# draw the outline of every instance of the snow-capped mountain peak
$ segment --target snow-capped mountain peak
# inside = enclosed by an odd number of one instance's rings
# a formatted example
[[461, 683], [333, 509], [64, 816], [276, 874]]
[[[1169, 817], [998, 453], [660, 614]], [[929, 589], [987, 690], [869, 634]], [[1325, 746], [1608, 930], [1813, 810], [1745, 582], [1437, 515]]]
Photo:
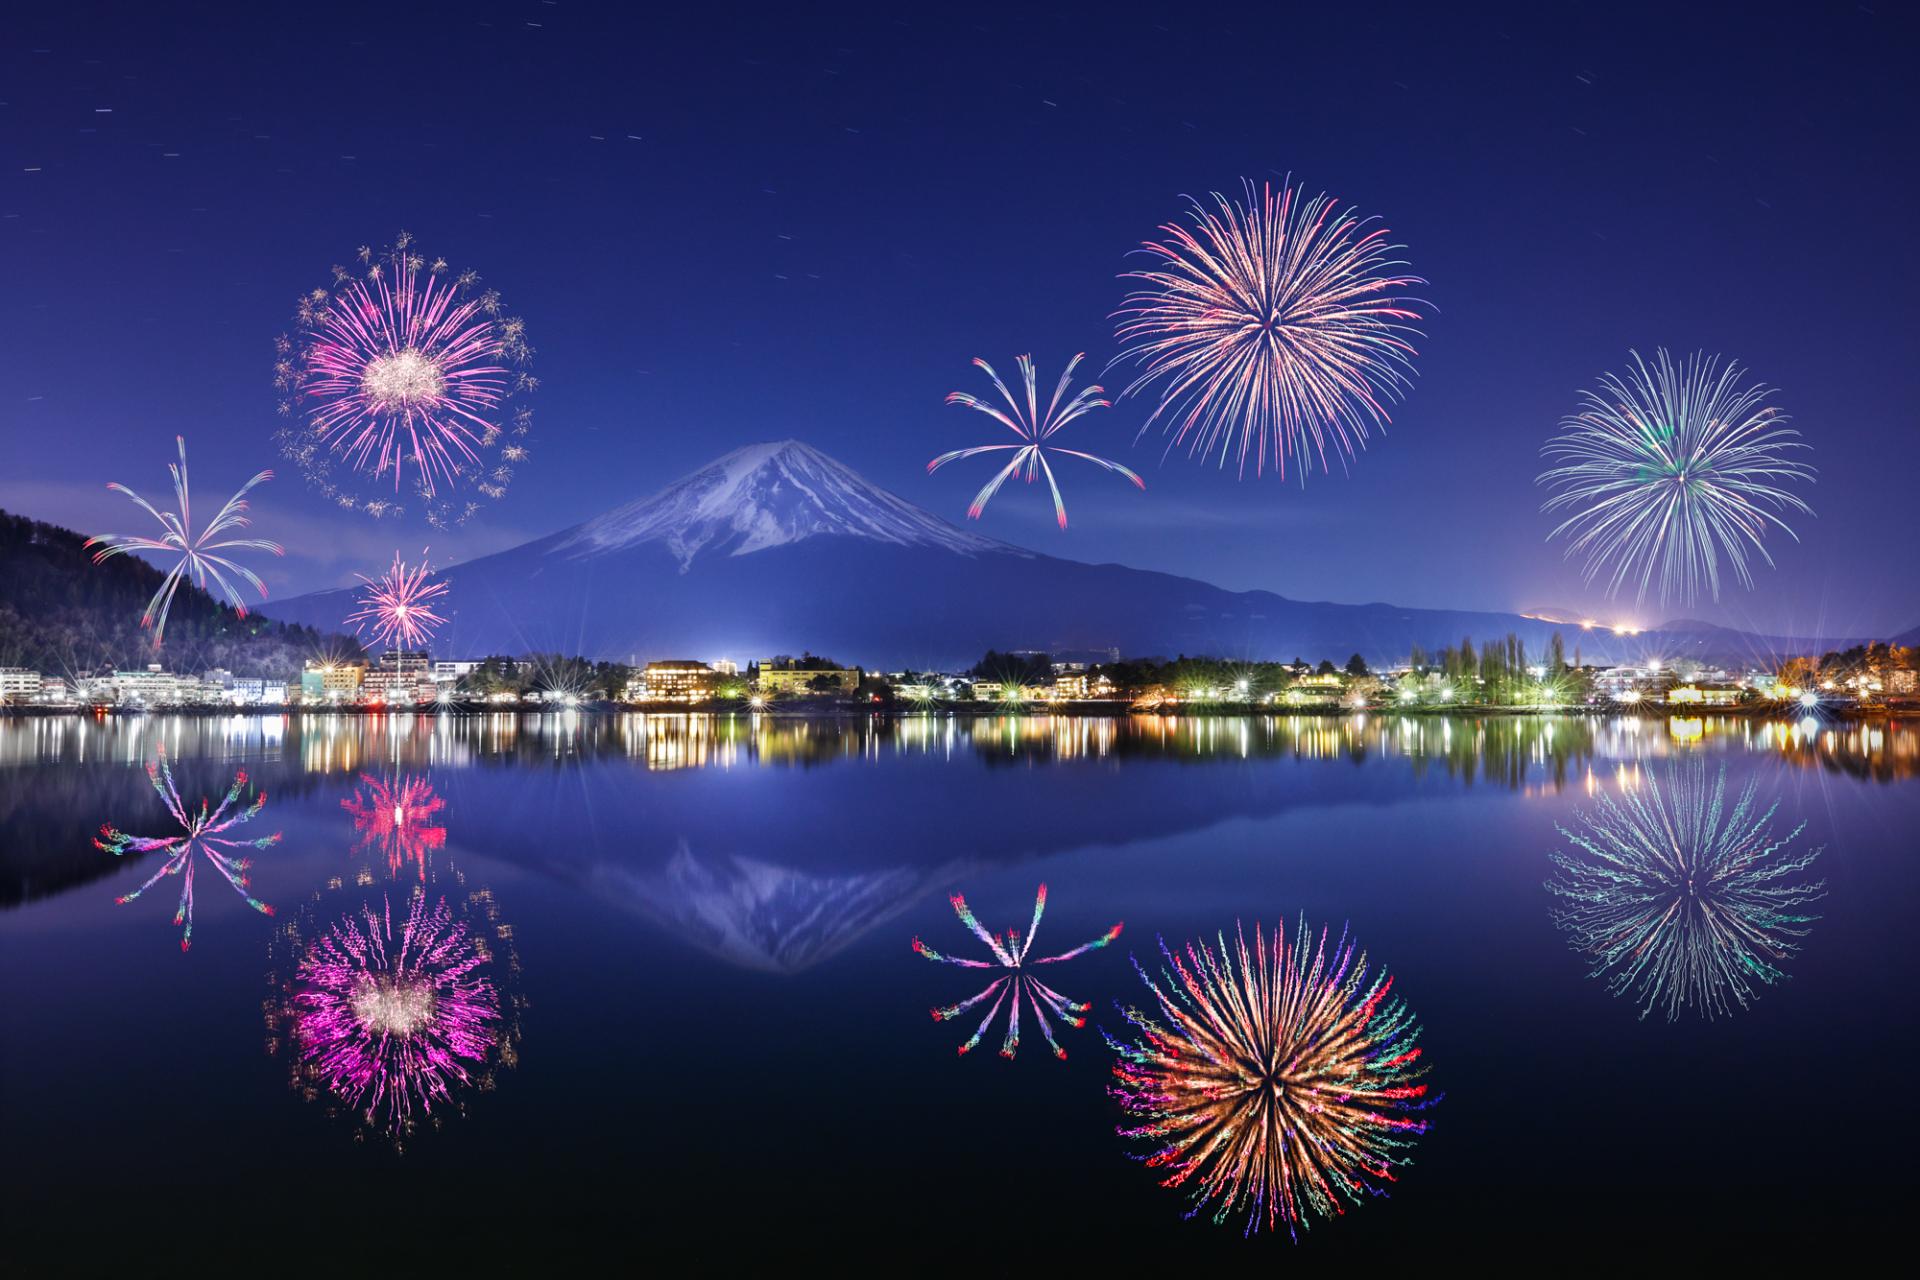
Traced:
[[617, 508], [562, 535], [554, 550], [572, 557], [593, 556], [651, 541], [663, 542], [686, 572], [702, 552], [740, 556], [818, 536], [847, 536], [904, 546], [932, 547], [967, 555], [990, 551], [1028, 553], [956, 527], [870, 483], [851, 468], [796, 439], [750, 445], [731, 452], [650, 497]]

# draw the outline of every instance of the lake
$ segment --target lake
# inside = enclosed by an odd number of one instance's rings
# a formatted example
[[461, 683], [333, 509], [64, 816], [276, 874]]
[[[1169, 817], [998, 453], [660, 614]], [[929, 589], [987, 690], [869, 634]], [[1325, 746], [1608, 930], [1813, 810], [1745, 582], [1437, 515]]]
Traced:
[[[437, 1262], [531, 1246], [585, 1258], [686, 1248], [714, 1266], [757, 1270], [811, 1255], [998, 1269], [1040, 1254], [1125, 1264], [1153, 1255], [1258, 1261], [1544, 1247], [1557, 1256], [1678, 1237], [1737, 1252], [1795, 1237], [1857, 1241], [1883, 1229], [1909, 1180], [1914, 1124], [1898, 1074], [1911, 1046], [1920, 818], [1920, 724], [1879, 722], [1489, 717], [822, 718], [556, 715], [0, 719], [0, 1108], [7, 1254], [212, 1260], [239, 1249]], [[1196, 1183], [1166, 1188], [1114, 1072], [1153, 998], [1134, 961], [1171, 993], [1160, 949], [1283, 925], [1291, 948], [1301, 920], [1332, 957], [1344, 928], [1418, 1025], [1420, 1095], [1385, 1109], [1411, 1127], [1368, 1129], [1336, 1118], [1353, 1097], [1286, 1086], [1242, 1103], [1210, 1095], [1203, 1131], [1232, 1151], [1279, 1132], [1346, 1212], [1322, 1218], [1311, 1185], [1294, 1184], [1301, 1221], [1193, 1205]], [[145, 769], [163, 754], [190, 823], [246, 772], [218, 838], [283, 837], [251, 855], [260, 914], [196, 851], [191, 949], [182, 954], [177, 876], [120, 905], [174, 855], [104, 838], [180, 833]], [[1122, 931], [1113, 943], [1013, 977], [1059, 995], [1026, 1004], [1015, 1058], [1005, 1059], [1006, 1010], [960, 1055], [992, 1000], [935, 1021], [1007, 971], [933, 964], [914, 950], [992, 962], [948, 900], [957, 891], [987, 930], [1026, 929], [1042, 882], [1048, 895], [1029, 961]], [[1384, 1177], [1343, 1150], [1397, 1139]], [[1373, 1031], [1398, 1061], [1412, 1031]]]

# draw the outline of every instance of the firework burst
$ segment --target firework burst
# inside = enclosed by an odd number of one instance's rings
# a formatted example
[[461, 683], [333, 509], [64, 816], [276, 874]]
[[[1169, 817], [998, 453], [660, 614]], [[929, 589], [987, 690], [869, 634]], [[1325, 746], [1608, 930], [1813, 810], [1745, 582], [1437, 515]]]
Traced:
[[1244, 1211], [1247, 1234], [1285, 1224], [1290, 1234], [1383, 1191], [1428, 1123], [1414, 1115], [1439, 1100], [1427, 1096], [1417, 1023], [1403, 1001], [1389, 996], [1394, 980], [1384, 971], [1372, 972], [1345, 932], [1330, 950], [1324, 928], [1315, 942], [1303, 919], [1290, 949], [1278, 924], [1269, 941], [1257, 926], [1251, 953], [1241, 929], [1232, 948], [1221, 934], [1217, 951], [1200, 941], [1176, 953], [1160, 942], [1166, 967], [1160, 983], [1134, 962], [1153, 997], [1149, 1009], [1122, 1008], [1135, 1038], [1107, 1041], [1118, 1055], [1110, 1091], [1128, 1118], [1119, 1133], [1152, 1147], [1143, 1162], [1164, 1172], [1166, 1187], [1192, 1185], [1190, 1217], [1210, 1208], [1216, 1224]]
[[989, 948], [992, 960], [963, 959], [940, 954], [916, 937], [911, 945], [918, 954], [936, 962], [974, 969], [1000, 969], [1008, 971], [977, 994], [957, 1004], [931, 1010], [934, 1021], [945, 1022], [991, 999], [992, 1005], [971, 1037], [957, 1051], [964, 1056], [978, 1044], [1004, 1004], [1009, 1007], [1008, 1026], [1000, 1053], [1004, 1058], [1015, 1058], [1018, 1046], [1022, 1000], [1026, 1001], [1055, 1056], [1064, 1060], [1067, 1055], [1055, 1038], [1046, 1012], [1075, 1028], [1084, 1027], [1088, 1004], [1072, 1002], [1026, 971], [1026, 966], [1063, 962], [1110, 944], [1123, 930], [1119, 922], [1100, 937], [1064, 953], [1029, 960], [1028, 954], [1048, 897], [1044, 883], [1038, 889], [1033, 916], [1024, 938], [1016, 928], [999, 935], [990, 934], [977, 920], [959, 893], [949, 899], [960, 921]]
[[421, 881], [425, 882], [428, 854], [446, 847], [447, 830], [433, 821], [446, 804], [425, 779], [397, 774], [391, 778], [378, 778], [363, 774], [353, 796], [342, 799], [341, 806], [351, 816], [357, 836], [355, 851], [378, 849], [385, 857], [390, 873], [397, 876], [406, 866], [414, 866]]
[[1697, 352], [1679, 365], [1662, 348], [1650, 368], [1635, 351], [1625, 378], [1607, 373], [1541, 452], [1563, 464], [1542, 473], [1538, 482], [1556, 490], [1542, 511], [1571, 513], [1548, 537], [1568, 536], [1567, 556], [1584, 558], [1587, 582], [1609, 571], [1609, 596], [1637, 577], [1639, 599], [1644, 600], [1658, 570], [1660, 599], [1691, 603], [1703, 585], [1718, 600], [1723, 557], [1744, 587], [1752, 588], [1749, 554], [1773, 564], [1763, 539], [1771, 526], [1795, 537], [1782, 512], [1814, 513], [1786, 484], [1814, 480], [1814, 468], [1793, 458], [1791, 451], [1806, 448], [1782, 411], [1766, 403], [1774, 389], [1741, 383], [1743, 369], [1735, 362]]
[[[295, 421], [276, 436], [284, 456], [299, 465], [311, 484], [342, 507], [378, 516], [404, 514], [406, 503], [415, 499], [436, 528], [463, 522], [478, 510], [481, 501], [502, 498], [518, 466], [527, 459], [531, 412], [524, 400], [539, 384], [524, 368], [532, 356], [522, 320], [505, 315], [497, 292], [478, 289], [474, 272], [450, 275], [445, 260], [427, 261], [404, 232], [384, 254], [362, 247], [357, 271], [335, 266], [333, 289], [314, 289], [300, 298], [296, 312], [297, 335], [278, 340], [275, 373], [282, 415]], [[337, 476], [336, 466], [359, 480]]]
[[1103, 388], [1090, 384], [1068, 398], [1067, 391], [1083, 352], [1069, 361], [1043, 414], [1038, 396], [1035, 370], [1030, 355], [1017, 357], [1022, 396], [1017, 397], [988, 363], [978, 357], [972, 362], [986, 373], [1006, 403], [1006, 408], [959, 391], [945, 397], [948, 404], [966, 406], [986, 414], [1012, 431], [1023, 443], [977, 446], [944, 453], [927, 464], [929, 475], [948, 462], [1006, 450], [1013, 456], [977, 494], [968, 510], [969, 518], [980, 519], [987, 504], [1009, 477], [1019, 475], [1029, 484], [1044, 476], [1051, 490], [1058, 526], [1066, 530], [1068, 521], [1060, 488], [1047, 458], [1048, 453], [1077, 458], [1126, 477], [1144, 490], [1144, 480], [1125, 466], [1091, 454], [1047, 443], [1056, 432], [1094, 408], [1109, 407], [1111, 402], [1098, 398]]
[[484, 1074], [502, 1040], [502, 999], [490, 973], [492, 957], [483, 939], [441, 898], [431, 901], [425, 887], [415, 887], [398, 921], [390, 900], [360, 906], [314, 937], [295, 960], [284, 1020], [296, 1057], [295, 1078], [330, 1093], [369, 1127], [400, 1143], [425, 1119]]
[[445, 581], [429, 581], [429, 566], [423, 549], [423, 560], [417, 568], [407, 566], [396, 551], [392, 567], [378, 579], [357, 575], [366, 585], [358, 601], [361, 607], [343, 620], [360, 634], [370, 627], [369, 640], [399, 649], [424, 649], [434, 631], [447, 620], [434, 611], [433, 602], [445, 596], [449, 588]]
[[1731, 1014], [1729, 996], [1743, 1011], [1756, 996], [1755, 983], [1769, 985], [1786, 977], [1780, 964], [1795, 954], [1815, 918], [1803, 908], [1824, 896], [1824, 883], [1798, 880], [1823, 849], [1792, 850], [1805, 824], [1779, 835], [1773, 830], [1777, 804], [1760, 809], [1752, 780], [1728, 808], [1724, 766], [1709, 785], [1704, 762], [1693, 761], [1668, 770], [1664, 781], [1650, 773], [1641, 787], [1616, 799], [1603, 791], [1596, 812], [1576, 814], [1573, 828], [1557, 828], [1572, 847], [1551, 855], [1557, 871], [1546, 887], [1562, 902], [1551, 914], [1573, 947], [1593, 960], [1592, 977], [1606, 977], [1609, 992], [1640, 1002], [1642, 1018], [1663, 1003], [1670, 1022], [1691, 1006], [1707, 1018]]
[[1122, 360], [1140, 367], [1123, 397], [1156, 388], [1160, 400], [1140, 434], [1159, 422], [1169, 434], [1168, 451], [1183, 443], [1195, 458], [1234, 462], [1243, 477], [1250, 461], [1257, 475], [1272, 465], [1283, 479], [1290, 461], [1304, 478], [1315, 463], [1328, 471], [1330, 452], [1345, 464], [1366, 442], [1369, 429], [1388, 425], [1388, 409], [1410, 387], [1419, 302], [1396, 292], [1426, 282], [1404, 271], [1388, 231], [1324, 195], [1307, 198], [1302, 187], [1245, 184], [1241, 202], [1213, 193], [1214, 210], [1190, 198], [1189, 225], [1163, 224], [1166, 238], [1142, 246], [1155, 265], [1122, 276], [1142, 282], [1114, 315]]
[[243, 848], [264, 849], [280, 841], [280, 832], [249, 840], [225, 834], [257, 817], [267, 802], [266, 792], [259, 792], [248, 806], [234, 807], [249, 778], [244, 770], [237, 771], [230, 788], [216, 807], [203, 798], [196, 812], [183, 804], [162, 748], [147, 769], [149, 780], [184, 833], [165, 837], [137, 837], [103, 824], [95, 846], [116, 856], [162, 850], [167, 855], [159, 870], [136, 889], [116, 899], [117, 905], [131, 902], [166, 876], [183, 875], [183, 885], [174, 924], [183, 928], [181, 950], [190, 949], [193, 927], [196, 851], [201, 852], [223, 878], [254, 910], [272, 916], [274, 908], [248, 893], [251, 858], [236, 852]]
[[154, 648], [160, 648], [172, 602], [183, 580], [206, 590], [211, 582], [244, 619], [248, 611], [243, 597], [227, 575], [232, 574], [254, 587], [264, 600], [267, 588], [257, 575], [224, 553], [242, 549], [264, 550], [280, 556], [284, 549], [269, 540], [221, 536], [249, 526], [247, 492], [272, 476], [271, 470], [257, 473], [231, 497], [197, 535], [192, 530], [189, 485], [184, 437], [176, 437], [180, 463], [169, 466], [179, 511], [160, 512], [128, 486], [113, 482], [106, 487], [125, 494], [158, 522], [164, 531], [160, 538], [106, 534], [90, 537], [83, 546], [96, 549], [94, 563], [139, 550], [180, 557], [157, 588], [141, 619], [141, 627], [154, 629]]

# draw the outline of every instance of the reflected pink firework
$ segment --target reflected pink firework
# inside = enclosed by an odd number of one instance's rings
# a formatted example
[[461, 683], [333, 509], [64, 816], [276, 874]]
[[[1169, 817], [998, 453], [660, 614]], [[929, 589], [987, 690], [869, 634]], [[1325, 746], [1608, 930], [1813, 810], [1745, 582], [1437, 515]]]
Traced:
[[1046, 904], [1047, 889], [1044, 883], [1039, 886], [1032, 919], [1024, 938], [1016, 928], [997, 936], [984, 930], [961, 895], [955, 894], [949, 899], [960, 921], [989, 948], [992, 960], [963, 959], [940, 954], [916, 937], [912, 945], [916, 953], [936, 962], [974, 969], [1002, 969], [1008, 971], [977, 994], [957, 1004], [931, 1010], [934, 1021], [948, 1021], [990, 999], [993, 1003], [972, 1036], [958, 1048], [962, 1056], [976, 1046], [1005, 1003], [1009, 1008], [1008, 1027], [1000, 1054], [1010, 1059], [1016, 1056], [1019, 1040], [1021, 1002], [1025, 999], [1055, 1056], [1063, 1061], [1067, 1056], [1053, 1035], [1047, 1012], [1074, 1028], [1084, 1027], [1089, 1004], [1071, 1001], [1024, 970], [1026, 965], [1055, 964], [1107, 946], [1121, 934], [1124, 923], [1117, 923], [1100, 937], [1063, 953], [1030, 960], [1027, 956]]
[[363, 775], [354, 795], [341, 801], [342, 808], [352, 815], [354, 827], [359, 836], [355, 851], [379, 848], [384, 854], [391, 873], [398, 875], [408, 864], [416, 868], [419, 877], [424, 883], [428, 853], [446, 847], [447, 829], [432, 822], [446, 803], [425, 779], [401, 775], [388, 779]]
[[1082, 352], [1069, 361], [1043, 414], [1038, 399], [1035, 370], [1030, 355], [1017, 357], [1023, 396], [1018, 399], [988, 363], [978, 357], [972, 362], [987, 374], [1006, 402], [1006, 410], [993, 403], [962, 392], [949, 393], [945, 402], [977, 409], [1012, 430], [1023, 443], [978, 446], [944, 453], [927, 464], [930, 475], [946, 463], [983, 454], [1012, 451], [1012, 458], [977, 494], [968, 511], [969, 518], [980, 519], [985, 507], [1006, 480], [1018, 474], [1029, 484], [1044, 475], [1051, 491], [1059, 527], [1063, 530], [1069, 525], [1061, 493], [1046, 454], [1071, 456], [1123, 475], [1144, 490], [1143, 479], [1121, 464], [1087, 453], [1046, 443], [1056, 432], [1094, 408], [1109, 407], [1110, 401], [1096, 398], [1103, 389], [1093, 384], [1066, 398], [1073, 371], [1084, 357]]
[[396, 551], [392, 567], [378, 579], [358, 575], [367, 585], [359, 599], [361, 608], [343, 620], [361, 634], [371, 626], [369, 639], [399, 649], [423, 649], [435, 629], [447, 621], [433, 610], [432, 602], [444, 596], [449, 588], [445, 581], [428, 581], [429, 566], [423, 549], [423, 560], [417, 568], [407, 566]]
[[370, 904], [340, 920], [315, 940], [298, 962], [291, 1011], [292, 1034], [302, 1066], [372, 1127], [383, 1129], [398, 1140], [437, 1105], [451, 1102], [454, 1089], [468, 1084], [499, 1041], [500, 997], [484, 971], [490, 959], [465, 922], [457, 921], [444, 897], [429, 909], [426, 890], [416, 887], [397, 931], [390, 900], [377, 913]]
[[[445, 260], [426, 260], [403, 232], [392, 250], [379, 254], [362, 247], [358, 274], [336, 266], [333, 291], [318, 289], [302, 296], [297, 313], [299, 335], [281, 340], [276, 370], [283, 416], [301, 418], [301, 426], [280, 432], [281, 452], [300, 465], [310, 482], [342, 506], [378, 516], [403, 513], [408, 500], [418, 500], [436, 527], [463, 521], [479, 508], [475, 497], [501, 498], [517, 464], [524, 460], [531, 413], [517, 399], [538, 385], [522, 368], [531, 356], [522, 320], [504, 315], [497, 292], [476, 290], [477, 274], [448, 275]], [[335, 463], [368, 480], [365, 493], [333, 478]]]
[[136, 837], [104, 824], [95, 846], [116, 856], [162, 850], [168, 856], [158, 871], [130, 893], [117, 897], [116, 904], [130, 903], [166, 876], [185, 876], [174, 924], [183, 928], [181, 950], [190, 950], [193, 927], [195, 851], [202, 853], [227, 882], [255, 910], [268, 915], [275, 914], [272, 906], [248, 894], [251, 859], [234, 851], [244, 848], [265, 849], [281, 840], [280, 832], [253, 839], [235, 838], [224, 834], [250, 821], [262, 811], [268, 798], [263, 790], [245, 808], [234, 807], [249, 778], [244, 769], [237, 772], [227, 793], [216, 807], [203, 798], [197, 812], [188, 809], [180, 797], [162, 748], [146, 769], [151, 783], [185, 833], [167, 837]]
[[219, 536], [249, 526], [247, 491], [272, 477], [271, 470], [257, 473], [231, 497], [197, 535], [192, 530], [190, 496], [184, 437], [176, 437], [179, 465], [168, 464], [179, 510], [161, 513], [128, 486], [113, 482], [107, 488], [124, 493], [160, 523], [164, 532], [160, 538], [104, 534], [89, 538], [83, 546], [100, 548], [94, 554], [95, 563], [138, 550], [180, 556], [156, 590], [141, 619], [141, 627], [154, 629], [154, 648], [160, 648], [171, 605], [182, 582], [189, 580], [205, 591], [211, 582], [243, 619], [248, 611], [243, 597], [226, 575], [231, 573], [253, 586], [264, 600], [268, 590], [258, 576], [223, 553], [238, 549], [264, 550], [280, 556], [284, 550], [276, 543], [261, 539], [223, 537]]

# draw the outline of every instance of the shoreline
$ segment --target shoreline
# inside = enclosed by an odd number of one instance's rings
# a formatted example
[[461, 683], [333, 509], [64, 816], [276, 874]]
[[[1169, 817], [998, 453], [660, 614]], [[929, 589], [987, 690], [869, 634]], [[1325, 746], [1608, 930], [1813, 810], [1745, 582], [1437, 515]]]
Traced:
[[1340, 718], [1356, 715], [1387, 715], [1399, 717], [1510, 718], [1594, 717], [1663, 720], [1714, 717], [1761, 720], [1797, 720], [1809, 715], [1843, 721], [1920, 719], [1920, 704], [1892, 706], [1822, 705], [1817, 711], [1779, 706], [1678, 707], [1663, 705], [1534, 707], [1475, 706], [1467, 703], [1438, 706], [1284, 706], [1220, 703], [1182, 706], [1176, 709], [1138, 708], [1121, 701], [1084, 700], [1075, 702], [1018, 704], [968, 703], [927, 707], [875, 706], [842, 703], [762, 707], [628, 703], [592, 703], [568, 708], [529, 704], [439, 707], [429, 703], [410, 707], [186, 706], [156, 708], [0, 706], [0, 719], [113, 718], [155, 716], [325, 718], [338, 717], [435, 716], [480, 717], [505, 714], [679, 715], [721, 718], [761, 716], [772, 719], [902, 719], [922, 717], [981, 718], [1008, 716], [1088, 718], [1194, 718], [1268, 716]]

